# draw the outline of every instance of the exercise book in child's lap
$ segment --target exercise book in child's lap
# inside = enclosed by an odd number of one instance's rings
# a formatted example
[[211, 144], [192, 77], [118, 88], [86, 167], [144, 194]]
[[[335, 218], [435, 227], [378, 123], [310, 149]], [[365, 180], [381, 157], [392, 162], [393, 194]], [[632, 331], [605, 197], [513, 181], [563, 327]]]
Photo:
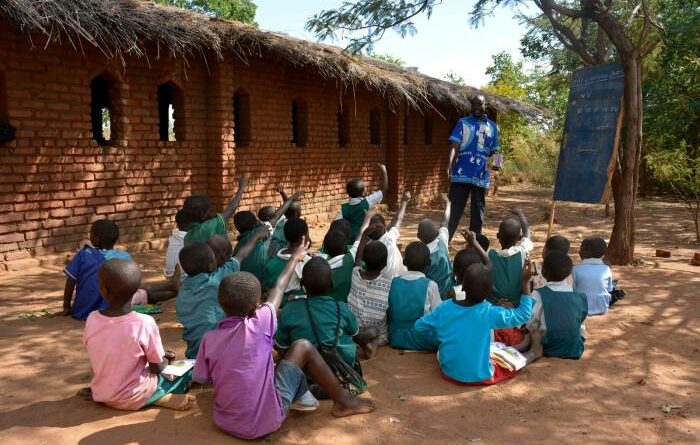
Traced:
[[195, 359], [183, 359], [174, 361], [163, 369], [164, 370], [160, 373], [169, 380], [173, 380], [177, 377], [180, 377], [193, 368], [195, 364]]
[[490, 352], [490, 357], [492, 360], [508, 370], [515, 371], [522, 369], [526, 365], [527, 361], [526, 357], [514, 348], [510, 347], [498, 342], [491, 343]]

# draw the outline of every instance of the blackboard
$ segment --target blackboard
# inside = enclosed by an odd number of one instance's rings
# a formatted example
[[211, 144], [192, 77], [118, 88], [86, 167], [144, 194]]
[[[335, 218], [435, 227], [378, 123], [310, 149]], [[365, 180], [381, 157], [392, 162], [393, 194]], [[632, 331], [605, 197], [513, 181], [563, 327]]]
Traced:
[[623, 70], [620, 64], [608, 64], [580, 69], [574, 72], [571, 79], [570, 90], [564, 133], [555, 183], [554, 200], [588, 203], [606, 202], [609, 195], [609, 185], [614, 165], [622, 115], [622, 102], [624, 87]]

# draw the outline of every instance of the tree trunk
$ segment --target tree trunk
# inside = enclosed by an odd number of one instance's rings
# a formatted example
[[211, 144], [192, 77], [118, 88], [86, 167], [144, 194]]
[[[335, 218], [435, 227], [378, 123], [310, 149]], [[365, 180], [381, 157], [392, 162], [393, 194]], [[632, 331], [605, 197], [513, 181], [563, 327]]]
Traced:
[[642, 123], [641, 68], [638, 55], [636, 51], [631, 54], [620, 54], [621, 61], [624, 69], [624, 80], [625, 84], [624, 95], [623, 140], [618, 155], [620, 162], [620, 168], [616, 170], [613, 180], [613, 191], [615, 206], [614, 224], [611, 236], [608, 252], [606, 256], [610, 263], [620, 265], [631, 264], [634, 259], [635, 237], [636, 233], [634, 212], [637, 196], [638, 169], [640, 160], [641, 150]]

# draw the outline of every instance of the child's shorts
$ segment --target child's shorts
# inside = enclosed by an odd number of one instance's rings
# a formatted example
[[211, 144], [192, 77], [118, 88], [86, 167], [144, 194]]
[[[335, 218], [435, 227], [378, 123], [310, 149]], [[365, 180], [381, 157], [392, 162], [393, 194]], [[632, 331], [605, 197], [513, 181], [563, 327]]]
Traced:
[[525, 329], [519, 328], [506, 328], [502, 329], [496, 329], [493, 331], [494, 335], [494, 341], [502, 343], [508, 346], [515, 346], [523, 342], [525, 338]]
[[159, 374], [158, 379], [157, 387], [152, 396], [148, 399], [144, 405], [144, 407], [148, 407], [161, 398], [168, 394], [185, 394], [189, 389], [189, 383], [192, 378], [192, 374], [193, 370], [191, 369], [180, 377], [179, 377], [172, 381], [167, 379]]
[[492, 361], [491, 362], [494, 368], [494, 373], [492, 377], [488, 379], [484, 380], [480, 382], [462, 382], [454, 379], [442, 373], [441, 374], [444, 379], [452, 383], [462, 386], [476, 386], [491, 385], [496, 384], [509, 379], [517, 375], [517, 371], [511, 371], [503, 367]]
[[301, 369], [291, 362], [283, 359], [277, 365], [275, 369], [275, 388], [281, 400], [282, 407], [286, 417], [292, 404], [303, 396], [308, 390], [306, 381], [306, 377], [302, 369]]

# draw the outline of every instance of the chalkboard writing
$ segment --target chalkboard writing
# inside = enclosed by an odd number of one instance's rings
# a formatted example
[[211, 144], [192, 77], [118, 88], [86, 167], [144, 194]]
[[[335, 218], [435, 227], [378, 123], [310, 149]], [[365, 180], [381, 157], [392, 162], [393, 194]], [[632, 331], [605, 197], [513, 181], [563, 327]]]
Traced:
[[607, 199], [608, 191], [616, 147], [618, 141], [621, 116], [621, 107], [624, 88], [623, 69], [618, 63], [578, 69], [572, 75], [564, 133], [555, 184], [554, 200], [590, 203], [599, 203]]

